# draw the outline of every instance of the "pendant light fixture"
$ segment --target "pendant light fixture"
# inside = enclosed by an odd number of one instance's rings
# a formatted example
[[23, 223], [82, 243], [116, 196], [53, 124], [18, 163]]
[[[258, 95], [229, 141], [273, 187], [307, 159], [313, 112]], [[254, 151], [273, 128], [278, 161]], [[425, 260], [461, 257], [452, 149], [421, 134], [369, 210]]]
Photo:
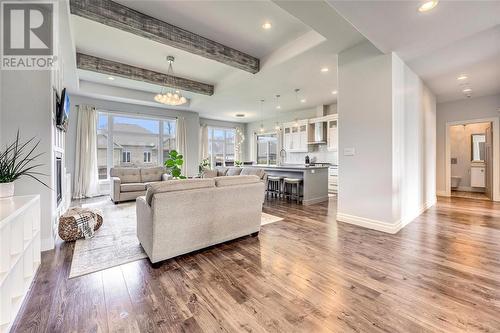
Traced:
[[[184, 104], [188, 101], [179, 91], [175, 89], [164, 87], [163, 86], [161, 92], [154, 97], [154, 100], [160, 103], [168, 105], [176, 106]], [[167, 56], [168, 67], [167, 74], [173, 77], [173, 67], [172, 65], [175, 60], [174, 56]], [[175, 85], [175, 78], [174, 83]]]
[[263, 115], [263, 109], [264, 101], [266, 100], [262, 99], [260, 104], [261, 112], [261, 123], [259, 131], [262, 133], [263, 133], [265, 129], [264, 130]]
[[280, 100], [280, 96], [278, 93], [276, 96], [276, 109], [281, 109]]

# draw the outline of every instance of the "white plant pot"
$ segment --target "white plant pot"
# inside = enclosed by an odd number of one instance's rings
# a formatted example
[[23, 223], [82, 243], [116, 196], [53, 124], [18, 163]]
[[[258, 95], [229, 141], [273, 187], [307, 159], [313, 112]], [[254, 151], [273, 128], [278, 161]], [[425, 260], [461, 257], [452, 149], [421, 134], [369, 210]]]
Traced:
[[13, 196], [15, 187], [14, 186], [14, 182], [11, 182], [7, 183], [0, 183], [0, 198], [8, 198]]

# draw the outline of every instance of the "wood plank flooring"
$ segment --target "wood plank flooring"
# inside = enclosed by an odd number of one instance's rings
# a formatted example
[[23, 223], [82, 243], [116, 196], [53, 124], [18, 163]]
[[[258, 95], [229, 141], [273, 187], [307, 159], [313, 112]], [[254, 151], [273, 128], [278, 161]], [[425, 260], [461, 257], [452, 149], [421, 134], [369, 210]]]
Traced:
[[258, 238], [247, 237], [165, 262], [160, 268], [154, 270], [146, 259], [68, 280], [73, 244], [58, 244], [55, 250], [43, 253], [41, 266], [31, 291], [13, 327], [12, 332], [500, 332], [500, 204], [484, 201], [455, 198], [440, 199], [436, 205], [394, 236], [334, 221], [336, 201], [332, 197], [330, 202], [306, 207], [272, 200], [265, 204], [264, 212], [283, 217], [283, 221], [264, 226]]

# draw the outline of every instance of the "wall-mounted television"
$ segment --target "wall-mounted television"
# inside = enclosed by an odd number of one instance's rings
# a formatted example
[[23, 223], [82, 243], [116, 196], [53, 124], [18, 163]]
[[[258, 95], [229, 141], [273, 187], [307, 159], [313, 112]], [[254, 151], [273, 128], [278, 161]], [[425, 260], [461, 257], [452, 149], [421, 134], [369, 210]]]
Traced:
[[64, 131], [68, 130], [67, 129], [69, 117], [70, 107], [70, 102], [69, 97], [66, 91], [66, 88], [64, 88], [61, 94], [60, 101], [57, 114], [57, 119], [56, 124], [58, 128]]

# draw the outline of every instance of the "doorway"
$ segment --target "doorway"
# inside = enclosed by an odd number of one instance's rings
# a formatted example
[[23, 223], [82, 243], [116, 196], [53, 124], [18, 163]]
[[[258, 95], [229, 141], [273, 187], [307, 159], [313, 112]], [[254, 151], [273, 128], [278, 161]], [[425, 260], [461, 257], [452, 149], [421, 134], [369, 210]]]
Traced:
[[498, 146], [498, 119], [482, 119], [484, 120], [469, 121], [458, 123], [456, 122], [447, 124], [446, 166], [447, 168], [446, 176], [447, 194], [452, 197], [458, 197], [482, 200], [498, 200], [498, 182], [498, 178], [499, 174], [498, 169], [499, 165], [496, 151]]

